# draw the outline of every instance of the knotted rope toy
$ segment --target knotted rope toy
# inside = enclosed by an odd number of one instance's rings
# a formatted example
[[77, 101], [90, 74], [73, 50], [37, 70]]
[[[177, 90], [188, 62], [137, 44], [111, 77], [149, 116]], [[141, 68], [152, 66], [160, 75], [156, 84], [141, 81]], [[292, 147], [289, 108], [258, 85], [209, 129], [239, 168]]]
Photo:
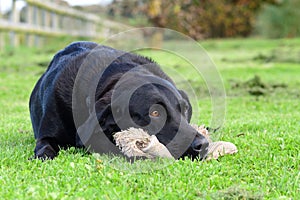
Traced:
[[[150, 136], [147, 132], [142, 129], [136, 128], [129, 128], [129, 129], [115, 133], [114, 138], [116, 142], [116, 146], [120, 148], [121, 152], [125, 154], [126, 156], [131, 157], [141, 156], [152, 159], [157, 157], [168, 158], [174, 159], [170, 152], [168, 150], [163, 144], [159, 142], [155, 135]], [[213, 142], [210, 137], [208, 130], [203, 126], [191, 125], [209, 141], [208, 152], [206, 160], [217, 159], [221, 156], [228, 154], [233, 154], [238, 152], [237, 147], [233, 143], [222, 141]]]

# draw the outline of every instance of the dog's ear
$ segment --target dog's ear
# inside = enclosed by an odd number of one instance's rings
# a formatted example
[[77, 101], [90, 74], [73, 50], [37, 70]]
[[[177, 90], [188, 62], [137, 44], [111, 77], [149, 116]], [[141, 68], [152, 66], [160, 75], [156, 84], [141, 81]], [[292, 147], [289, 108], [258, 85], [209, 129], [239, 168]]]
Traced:
[[[109, 78], [109, 79], [98, 85], [97, 90], [95, 96], [96, 101], [95, 105], [95, 109], [98, 121], [100, 126], [106, 135], [112, 140], [112, 133], [120, 131], [120, 129], [116, 122], [115, 116], [114, 115], [120, 116], [122, 114], [118, 113], [119, 109], [115, 108], [115, 106], [112, 108], [113, 101], [112, 96], [115, 91], [115, 86], [123, 74], [119, 73], [118, 73]], [[114, 113], [113, 114], [112, 109], [114, 109]], [[121, 109], [120, 112], [122, 112]]]
[[187, 116], [187, 121], [190, 122], [192, 115], [192, 107], [187, 94], [182, 90], [178, 90], [181, 95], [183, 99], [185, 99], [188, 104], [187, 114], [186, 118]]
[[115, 121], [112, 111], [111, 104], [101, 105], [101, 103], [96, 103], [96, 115], [100, 126], [103, 131], [110, 140], [113, 141], [112, 133], [120, 131], [120, 129]]

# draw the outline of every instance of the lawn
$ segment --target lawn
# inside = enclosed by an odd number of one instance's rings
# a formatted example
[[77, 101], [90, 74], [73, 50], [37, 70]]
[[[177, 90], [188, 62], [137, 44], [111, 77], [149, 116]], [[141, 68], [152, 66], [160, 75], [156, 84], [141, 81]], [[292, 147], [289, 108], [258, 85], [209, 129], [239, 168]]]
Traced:
[[[240, 149], [237, 154], [206, 162], [186, 160], [180, 160], [164, 166], [161, 162], [155, 161], [140, 163], [138, 167], [147, 169], [140, 173], [134, 168], [116, 160], [111, 161], [107, 157], [89, 154], [81, 150], [71, 149], [61, 152], [57, 158], [51, 161], [29, 160], [32, 155], [35, 144], [28, 111], [28, 100], [35, 83], [43, 72], [50, 61], [54, 53], [53, 49], [42, 50], [27, 48], [7, 49], [1, 52], [0, 74], [0, 199], [223, 199], [300, 199], [300, 193], [300, 85], [300, 39], [265, 40], [257, 39], [237, 39], [233, 40], [213, 40], [200, 42], [217, 67], [223, 81], [226, 92], [226, 118], [222, 127], [216, 134], [215, 139], [233, 142]], [[211, 100], [204, 81], [189, 71], [188, 63], [179, 57], [166, 56], [166, 52], [156, 51], [143, 51], [139, 53], [149, 56], [167, 68], [172, 68], [181, 73], [188, 83], [199, 92], [197, 105], [200, 111], [192, 117], [194, 123], [205, 124], [209, 125], [212, 117]], [[184, 42], [177, 41], [169, 44], [190, 52], [193, 56], [197, 57], [197, 51], [189, 48]], [[116, 163], [122, 163], [117, 168]], [[129, 168], [119, 167], [124, 165]]]

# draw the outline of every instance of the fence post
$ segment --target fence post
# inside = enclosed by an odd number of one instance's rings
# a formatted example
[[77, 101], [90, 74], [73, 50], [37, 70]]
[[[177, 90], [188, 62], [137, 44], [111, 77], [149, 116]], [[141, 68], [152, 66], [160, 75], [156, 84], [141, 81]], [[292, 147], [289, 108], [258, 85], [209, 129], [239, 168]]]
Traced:
[[[19, 23], [20, 18], [20, 14], [18, 10], [17, 9], [16, 4], [16, 0], [13, 0], [12, 3], [12, 7], [10, 15], [10, 19], [11, 23]], [[13, 32], [10, 32], [10, 38], [12, 47], [13, 46], [18, 46], [19, 44], [19, 39], [17, 33]]]
[[57, 14], [53, 12], [51, 14], [52, 27], [55, 31], [58, 30], [59, 23]]
[[[41, 16], [39, 14], [39, 8], [35, 6], [33, 6], [33, 23], [36, 27], [40, 27], [40, 18]], [[35, 35], [34, 38], [34, 46], [38, 47], [40, 43], [40, 39], [38, 35]]]
[[[26, 20], [27, 24], [28, 24], [32, 25], [33, 23], [33, 7], [31, 5], [27, 4], [26, 11]], [[26, 34], [26, 44], [31, 47], [34, 45], [34, 36], [31, 34]]]
[[[52, 16], [51, 18], [51, 13], [49, 11], [45, 10], [44, 13], [45, 16], [44, 17], [45, 22], [44, 20], [44, 26], [48, 29], [52, 28], [51, 27], [51, 22], [52, 24], [51, 20]], [[43, 40], [44, 44], [47, 43], [48, 43], [48, 38], [46, 37], [45, 36]]]
[[54, 12], [51, 12], [51, 29], [55, 31], [57, 31], [61, 28], [59, 28], [60, 24], [59, 26], [60, 22], [60, 18], [58, 14]]
[[51, 18], [50, 14], [51, 16], [50, 12], [46, 11], [44, 11], [43, 15], [44, 13], [44, 26], [48, 28], [52, 27], [51, 26]]
[[[0, 31], [0, 49], [1, 51], [4, 47], [5, 46], [4, 33]], [[0, 20], [2, 18], [1, 5], [1, 0], [0, 1]]]

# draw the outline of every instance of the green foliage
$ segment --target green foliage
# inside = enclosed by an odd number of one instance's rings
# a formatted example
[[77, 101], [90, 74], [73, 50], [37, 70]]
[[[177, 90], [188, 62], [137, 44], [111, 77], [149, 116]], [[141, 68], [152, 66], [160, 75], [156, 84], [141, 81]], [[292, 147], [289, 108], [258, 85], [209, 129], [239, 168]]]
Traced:
[[[239, 37], [245, 37], [250, 35], [252, 31], [255, 17], [257, 9], [259, 9], [264, 2], [268, 2], [272, 3], [275, 1], [269, 0], [265, 1], [257, 0], [213, 0], [195, 1], [185, 0], [187, 1], [177, 1], [177, 5], [181, 2], [182, 5], [180, 5], [182, 11], [183, 12], [173, 16], [178, 16], [177, 21], [172, 28], [177, 29], [175, 27], [182, 28], [178, 30], [191, 36], [196, 39], [207, 38]], [[170, 17], [171, 20], [175, 18]]]
[[283, 0], [281, 4], [275, 5], [265, 5], [258, 16], [256, 28], [256, 33], [265, 37], [272, 38], [293, 37], [300, 36], [300, 11], [299, 13], [300, 5], [300, 0]]
[[145, 4], [146, 0], [125, 0], [121, 1], [114, 1], [110, 4], [107, 7], [106, 13], [108, 17], [113, 19], [136, 27], [147, 26], [152, 26], [149, 23], [144, 11]]
[[275, 0], [213, 0], [204, 0], [200, 1], [190, 0], [175, 0], [171, 1], [153, 0], [148, 1], [116, 1], [111, 5], [110, 14], [118, 15], [124, 18], [134, 19], [134, 21], [140, 21], [139, 18], [142, 19], [148, 18], [149, 20], [154, 26], [170, 28], [181, 32], [190, 36], [195, 39], [210, 38], [235, 37], [244, 37], [251, 34], [255, 20], [256, 12], [265, 2], [274, 3]]
[[[28, 160], [32, 155], [35, 143], [28, 111], [28, 99], [35, 83], [45, 69], [40, 67], [40, 63], [50, 62], [54, 52], [26, 48], [10, 49], [0, 52], [1, 59], [0, 66], [0, 199], [298, 199], [300, 191], [300, 180], [299, 173], [300, 167], [299, 86], [299, 62], [283, 58], [289, 54], [277, 55], [277, 59], [256, 59], [260, 55], [268, 56], [282, 48], [298, 51], [300, 44], [300, 39], [268, 40], [246, 39], [248, 40], [216, 40], [206, 41], [201, 44], [212, 57], [222, 76], [227, 92], [227, 111], [226, 122], [219, 133], [222, 140], [232, 142], [237, 145], [239, 152], [235, 155], [223, 157], [217, 161], [204, 162], [185, 160], [181, 160], [148, 173], [138, 173], [116, 170], [105, 157], [94, 156], [73, 148], [60, 152], [59, 156], [52, 161]], [[179, 69], [195, 88], [201, 83], [201, 78], [189, 73], [186, 62], [166, 56], [164, 51], [142, 52], [149, 55], [161, 64]], [[231, 87], [232, 79], [239, 83], [245, 83], [247, 87], [253, 86], [246, 80], [252, 80], [256, 73], [261, 78], [253, 85], [273, 85], [279, 83], [285, 84], [287, 88], [279, 88], [262, 96], [256, 97], [244, 91], [244, 87]], [[200, 100], [201, 116], [195, 116], [203, 123], [208, 124], [211, 112], [209, 95], [205, 96]], [[171, 45], [185, 49], [195, 56], [199, 56], [197, 52], [185, 43], [181, 41], [174, 41]], [[146, 162], [140, 165], [148, 167], [150, 162]], [[67, 45], [60, 42], [60, 46]]]

